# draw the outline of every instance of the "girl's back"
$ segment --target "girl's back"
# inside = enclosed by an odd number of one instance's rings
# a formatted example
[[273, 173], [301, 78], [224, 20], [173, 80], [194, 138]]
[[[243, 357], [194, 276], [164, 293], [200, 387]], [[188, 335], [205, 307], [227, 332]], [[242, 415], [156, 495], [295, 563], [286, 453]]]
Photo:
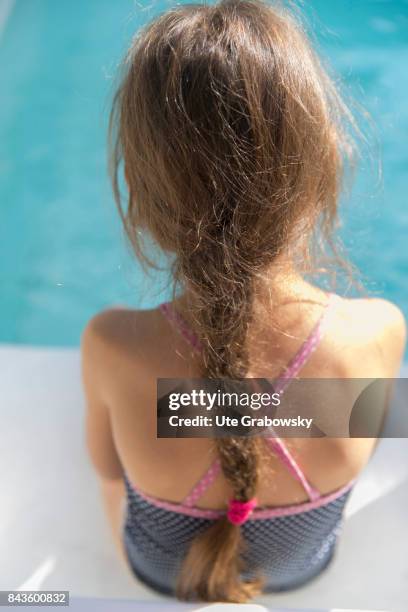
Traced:
[[[113, 430], [116, 452], [131, 481], [150, 495], [176, 502], [181, 502], [210, 464], [215, 452], [213, 440], [204, 438], [157, 438], [157, 378], [192, 378], [200, 376], [199, 353], [192, 353], [188, 342], [158, 309], [147, 311], [122, 310], [118, 308], [100, 314], [91, 321], [84, 335], [84, 349], [88, 355], [86, 376], [94, 381], [90, 392], [106, 398]], [[404, 321], [400, 312], [393, 304], [381, 299], [342, 299], [336, 307], [323, 338], [300, 372], [300, 376], [306, 378], [392, 378], [398, 375], [404, 345]], [[308, 478], [323, 493], [330, 493], [355, 478], [367, 461], [376, 441], [369, 438], [303, 438], [287, 440], [288, 446], [295, 451]], [[248, 375], [255, 378], [275, 378], [294, 355], [323, 311], [327, 296], [306, 286], [304, 301], [276, 308], [275, 317], [279, 314], [281, 331], [277, 332], [265, 319], [259, 321], [259, 336], [268, 341], [262, 353], [262, 365]], [[303, 502], [308, 498], [302, 487], [273, 454], [265, 452], [264, 471], [270, 474], [260, 482], [257, 497], [262, 505], [277, 506]], [[200, 508], [224, 508], [229, 487], [221, 475], [200, 499]], [[99, 453], [97, 445], [94, 449], [94, 460], [102, 471], [107, 460], [104, 447]], [[111, 475], [109, 465], [105, 476], [120, 476], [122, 467]]]

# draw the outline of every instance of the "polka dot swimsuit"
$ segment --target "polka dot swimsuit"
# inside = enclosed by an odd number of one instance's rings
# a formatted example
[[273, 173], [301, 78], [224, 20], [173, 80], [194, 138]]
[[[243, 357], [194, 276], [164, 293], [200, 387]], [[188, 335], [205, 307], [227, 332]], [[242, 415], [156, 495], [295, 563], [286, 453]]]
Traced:
[[[282, 591], [298, 587], [315, 577], [328, 565], [334, 554], [337, 538], [341, 530], [344, 508], [355, 481], [328, 495], [322, 495], [308, 481], [294, 456], [290, 453], [283, 440], [276, 436], [266, 439], [266, 443], [287, 469], [301, 484], [308, 496], [308, 502], [282, 507], [257, 507], [241, 528], [246, 545], [244, 560], [246, 569], [242, 578], [248, 578], [259, 573], [265, 578], [265, 592]], [[173, 595], [180, 566], [193, 539], [225, 514], [226, 510], [201, 509], [197, 505], [202, 495], [214, 482], [221, 472], [220, 462], [217, 458], [183, 501], [179, 504], [151, 497], [139, 489], [125, 476], [127, 500], [123, 537], [129, 565], [136, 576], [153, 589], [164, 594]], [[278, 380], [278, 391], [283, 392], [291, 378], [295, 377], [320, 342], [337, 297], [332, 294], [324, 313], [301, 348]], [[185, 338], [199, 351], [199, 344], [178, 314], [173, 310], [170, 303], [161, 305], [161, 311], [180, 331]]]

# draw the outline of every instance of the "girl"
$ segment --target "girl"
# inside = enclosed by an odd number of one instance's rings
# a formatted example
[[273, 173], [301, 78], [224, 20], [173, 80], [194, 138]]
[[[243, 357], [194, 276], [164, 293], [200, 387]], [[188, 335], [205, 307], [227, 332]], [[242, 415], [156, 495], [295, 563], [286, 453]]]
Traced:
[[[113, 136], [114, 188], [125, 228], [138, 256], [148, 261], [145, 239], [150, 237], [171, 260], [175, 290], [173, 300], [151, 310], [111, 309], [92, 318], [83, 335], [83, 373], [87, 402], [87, 436], [90, 453], [102, 485], [112, 523], [133, 574], [158, 591], [194, 599], [244, 602], [259, 592], [296, 588], [319, 574], [331, 561], [345, 504], [356, 478], [374, 449], [374, 439], [296, 439], [227, 437], [216, 439], [156, 439], [156, 378], [292, 378], [387, 378], [397, 376], [405, 342], [405, 326], [401, 311], [383, 299], [345, 299], [329, 293], [307, 280], [318, 244], [330, 243], [344, 171], [352, 155], [351, 116], [294, 17], [258, 0], [223, 0], [215, 5], [182, 5], [156, 18], [139, 33], [127, 55], [125, 76], [116, 95], [111, 124]], [[118, 167], [122, 158], [128, 189], [127, 207], [120, 208]], [[126, 517], [122, 526], [121, 501], [126, 493]]]

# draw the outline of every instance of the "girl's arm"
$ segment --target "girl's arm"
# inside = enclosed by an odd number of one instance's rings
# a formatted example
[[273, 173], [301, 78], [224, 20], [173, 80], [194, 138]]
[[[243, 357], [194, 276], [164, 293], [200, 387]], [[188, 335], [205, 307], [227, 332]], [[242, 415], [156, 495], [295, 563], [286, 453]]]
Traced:
[[93, 465], [100, 478], [110, 480], [122, 479], [123, 475], [123, 469], [115, 445], [108, 406], [102, 398], [103, 381], [101, 375], [101, 363], [103, 352], [98, 332], [98, 321], [99, 316], [89, 322], [83, 334], [81, 346], [82, 366], [82, 376], [86, 402], [86, 441], [90, 457]]

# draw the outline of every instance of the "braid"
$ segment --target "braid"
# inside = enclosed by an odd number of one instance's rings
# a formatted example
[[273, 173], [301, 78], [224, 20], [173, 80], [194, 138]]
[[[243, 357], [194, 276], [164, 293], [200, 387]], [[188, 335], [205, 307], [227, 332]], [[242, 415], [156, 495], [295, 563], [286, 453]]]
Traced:
[[[222, 379], [244, 378], [248, 371], [248, 356], [246, 346], [246, 339], [252, 313], [253, 273], [256, 263], [249, 259], [251, 253], [247, 250], [244, 261], [242, 252], [231, 246], [236, 238], [232, 235], [237, 226], [232, 215], [229, 225], [222, 227], [216, 240], [211, 239], [211, 249], [205, 237], [201, 235], [198, 249], [188, 242], [184, 244], [180, 252], [191, 254], [180, 259], [176, 276], [184, 280], [192, 293], [191, 309], [189, 313], [199, 334], [202, 347], [203, 377]], [[258, 579], [246, 582], [241, 581], [243, 543], [240, 527], [223, 518], [193, 541], [179, 576], [178, 595], [183, 599], [197, 597], [209, 601], [225, 601], [244, 602], [259, 591], [261, 583]], [[255, 495], [258, 479], [258, 441], [252, 437], [222, 437], [215, 440], [223, 474], [232, 489], [234, 499], [240, 502], [247, 502]], [[203, 282], [203, 270], [205, 270], [205, 282]]]

